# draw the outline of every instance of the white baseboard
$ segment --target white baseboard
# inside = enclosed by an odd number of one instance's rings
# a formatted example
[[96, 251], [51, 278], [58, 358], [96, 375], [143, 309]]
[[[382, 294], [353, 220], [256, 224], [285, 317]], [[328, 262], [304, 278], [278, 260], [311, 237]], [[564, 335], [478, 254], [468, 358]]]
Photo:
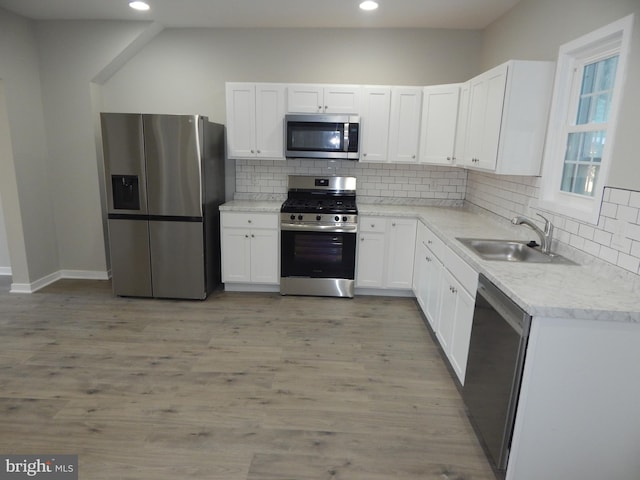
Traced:
[[102, 280], [108, 280], [110, 277], [110, 271], [96, 271], [74, 270], [60, 270], [61, 278], [72, 279]]
[[58, 280], [66, 278], [69, 279], [106, 280], [110, 278], [110, 271], [94, 271], [72, 270], [61, 270], [45, 276], [31, 283], [12, 283], [10, 291], [12, 293], [33, 293], [53, 283]]
[[8, 266], [4, 267], [0, 266], [0, 276], [11, 276], [12, 274], [12, 270], [10, 266]]

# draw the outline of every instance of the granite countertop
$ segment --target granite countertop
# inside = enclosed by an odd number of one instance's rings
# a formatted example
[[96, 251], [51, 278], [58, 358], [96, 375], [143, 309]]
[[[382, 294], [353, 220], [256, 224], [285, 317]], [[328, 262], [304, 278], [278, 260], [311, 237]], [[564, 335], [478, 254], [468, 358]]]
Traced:
[[[640, 299], [621, 277], [606, 276], [593, 269], [590, 265], [539, 264], [490, 261], [483, 260], [459, 242], [455, 237], [518, 239], [537, 239], [537, 235], [526, 227], [516, 227], [460, 207], [433, 207], [369, 204], [358, 202], [358, 212], [359, 216], [389, 216], [417, 218], [422, 221], [454, 252], [478, 272], [483, 274], [528, 313], [533, 316], [557, 318], [571, 318], [635, 322], [640, 323]], [[229, 202], [221, 206], [220, 210], [267, 212], [278, 213], [282, 202], [241, 200]]]

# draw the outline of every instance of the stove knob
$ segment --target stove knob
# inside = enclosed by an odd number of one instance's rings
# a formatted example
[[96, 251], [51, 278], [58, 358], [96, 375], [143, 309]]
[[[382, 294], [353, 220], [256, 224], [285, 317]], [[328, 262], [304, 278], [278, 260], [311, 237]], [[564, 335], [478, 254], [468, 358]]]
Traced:
[[298, 215], [298, 220], [301, 220], [299, 221], [303, 220], [303, 215]]
[[290, 217], [291, 220], [295, 220], [296, 216], [295, 218], [295, 215], [292, 214]]
[[340, 218], [339, 216], [335, 216], [334, 219], [337, 223], [340, 219]]
[[316, 218], [317, 221], [320, 221], [322, 217], [319, 215], [317, 215]]
[[342, 219], [343, 222], [347, 222], [348, 219], [347, 216], [343, 216]]

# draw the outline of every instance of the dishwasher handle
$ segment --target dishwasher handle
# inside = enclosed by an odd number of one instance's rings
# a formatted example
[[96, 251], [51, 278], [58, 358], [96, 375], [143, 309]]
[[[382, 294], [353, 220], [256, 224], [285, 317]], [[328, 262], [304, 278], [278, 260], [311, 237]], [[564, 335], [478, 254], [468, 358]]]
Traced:
[[483, 297], [500, 315], [520, 336], [528, 336], [528, 333], [531, 317], [512, 300], [493, 284], [485, 277], [481, 275], [479, 280], [477, 294]]

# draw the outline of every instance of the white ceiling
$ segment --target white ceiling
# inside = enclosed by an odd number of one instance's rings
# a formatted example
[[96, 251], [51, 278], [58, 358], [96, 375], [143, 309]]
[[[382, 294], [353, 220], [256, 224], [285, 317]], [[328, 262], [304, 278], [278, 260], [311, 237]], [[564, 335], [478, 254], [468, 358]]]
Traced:
[[152, 20], [169, 27], [280, 27], [379, 28], [431, 28], [482, 29], [513, 7], [521, 0], [378, 0], [379, 9], [372, 12], [363, 12], [357, 7], [361, 0], [147, 0], [151, 7], [149, 12], [137, 12], [128, 7], [128, 0], [0, 0], [0, 7], [29, 18], [41, 20]]

